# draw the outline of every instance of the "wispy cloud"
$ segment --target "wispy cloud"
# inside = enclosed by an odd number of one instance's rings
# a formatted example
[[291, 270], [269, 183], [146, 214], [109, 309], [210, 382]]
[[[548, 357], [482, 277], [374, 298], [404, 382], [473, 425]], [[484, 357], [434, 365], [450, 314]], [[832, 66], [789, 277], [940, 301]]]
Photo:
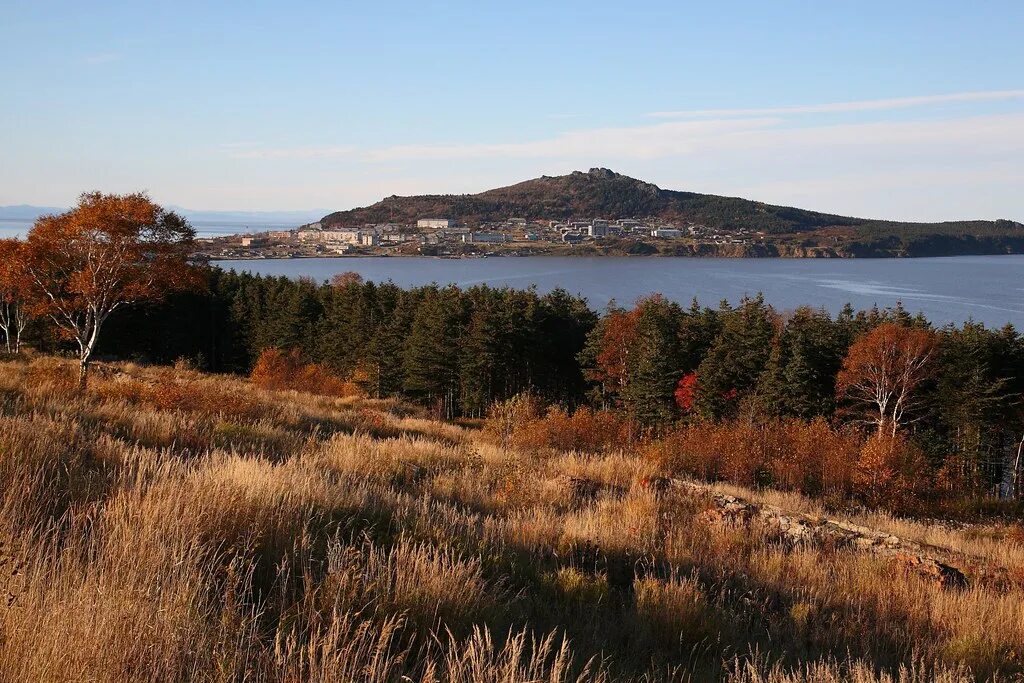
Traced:
[[580, 128], [533, 140], [468, 143], [415, 144], [373, 147], [334, 144], [291, 147], [266, 147], [253, 143], [227, 143], [222, 145], [234, 158], [279, 160], [342, 159], [355, 162], [390, 163], [516, 159], [605, 160], [651, 160], [691, 156], [701, 153], [803, 148], [823, 154], [842, 146], [907, 148], [912, 145], [935, 145], [940, 151], [974, 145], [974, 152], [1020, 150], [1024, 147], [1024, 112], [997, 114], [952, 116], [919, 120], [878, 120], [862, 122], [814, 122], [796, 126], [786, 114], [819, 111], [883, 110], [942, 102], [1024, 99], [1024, 90], [996, 91], [792, 107], [690, 112], [707, 116], [622, 127]]
[[[926, 220], [979, 217], [1023, 218], [1018, 186], [1024, 170], [1024, 107], [1015, 105], [1000, 113], [946, 111], [940, 116], [915, 117], [876, 116], [860, 121], [792, 117], [774, 108], [724, 111], [767, 112], [758, 116], [725, 115], [642, 122], [630, 126], [591, 128], [582, 127], [531, 139], [499, 138], [491, 141], [372, 146], [331, 144], [295, 147], [227, 143], [221, 153], [234, 158], [271, 160], [292, 166], [323, 184], [310, 201], [321, 205], [329, 195], [341, 206], [365, 203], [393, 193], [476, 191], [538, 174], [607, 166], [670, 188], [734, 195], [846, 214]], [[841, 107], [882, 110], [918, 102], [937, 103], [934, 97], [813, 106], [817, 109]], [[1024, 90], [941, 96], [943, 102], [1024, 99]], [[314, 192], [312, 182], [295, 189], [296, 196]], [[252, 166], [270, 174], [278, 163]], [[328, 159], [331, 163], [305, 164], [304, 160]]]
[[975, 152], [1024, 150], [1024, 113], [965, 117], [934, 121], [891, 121], [794, 127], [785, 126], [783, 118], [751, 118], [670, 122], [640, 126], [572, 131], [545, 139], [513, 143], [487, 143], [436, 145], [406, 145], [367, 150], [357, 156], [369, 161], [423, 161], [526, 158], [543, 159], [648, 160], [688, 156], [700, 153], [802, 148], [824, 154], [838, 147], [890, 146], [894, 149], [914, 145], [933, 145], [939, 150], [972, 146]]
[[1000, 90], [956, 93], [937, 95], [829, 103], [760, 108], [716, 109], [668, 111], [652, 112], [647, 115], [653, 118], [693, 118], [716, 117], [773, 116], [801, 114], [859, 112], [866, 111], [884, 111], [953, 103], [1013, 100], [1024, 98], [1024, 90]]
[[122, 55], [116, 52], [103, 52], [86, 55], [83, 59], [83, 63], [90, 65], [98, 65], [105, 64], [117, 61], [121, 59]]
[[769, 118], [752, 118], [739, 120], [718, 120], [671, 122], [642, 126], [590, 129], [566, 132], [550, 138], [527, 142], [435, 145], [407, 145], [387, 147], [366, 151], [365, 158], [371, 161], [399, 161], [506, 158], [552, 158], [584, 156], [645, 159], [684, 155], [693, 151], [705, 140], [753, 130], [762, 130], [781, 123], [781, 119]]
[[243, 159], [306, 159], [329, 158], [342, 158], [351, 157], [357, 153], [357, 147], [345, 145], [339, 146], [311, 146], [270, 148], [258, 147], [246, 149], [244, 145], [236, 143], [227, 143], [221, 147], [234, 146], [235, 151], [230, 155], [234, 158]]

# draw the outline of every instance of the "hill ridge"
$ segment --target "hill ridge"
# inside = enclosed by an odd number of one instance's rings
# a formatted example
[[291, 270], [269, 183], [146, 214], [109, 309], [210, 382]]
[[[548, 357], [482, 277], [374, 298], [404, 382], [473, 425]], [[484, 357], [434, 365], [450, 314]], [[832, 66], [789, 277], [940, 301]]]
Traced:
[[943, 233], [951, 228], [990, 230], [994, 228], [1024, 227], [1013, 221], [970, 220], [934, 222], [909, 222], [846, 216], [734, 197], [668, 189], [601, 167], [559, 176], [546, 175], [473, 194], [434, 194], [403, 196], [392, 195], [370, 206], [333, 212], [323, 217], [321, 223], [328, 226], [392, 222], [413, 223], [419, 218], [451, 218], [471, 225], [517, 217], [533, 219], [603, 218], [614, 219], [655, 217], [670, 221], [693, 223], [713, 228], [758, 230], [770, 234], [803, 233], [832, 228], [851, 229], [889, 226], [893, 227], [932, 228]]

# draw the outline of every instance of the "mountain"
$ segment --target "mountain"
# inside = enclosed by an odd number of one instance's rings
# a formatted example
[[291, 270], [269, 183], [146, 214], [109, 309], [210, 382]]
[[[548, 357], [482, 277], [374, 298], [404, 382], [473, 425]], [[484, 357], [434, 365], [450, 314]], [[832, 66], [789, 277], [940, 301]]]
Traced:
[[[316, 210], [294, 211], [252, 211], [196, 210], [175, 206], [167, 206], [168, 210], [173, 210], [194, 223], [272, 225], [296, 226], [316, 220], [324, 212]], [[23, 221], [33, 221], [43, 215], [65, 212], [68, 207], [51, 207], [28, 205], [13, 205], [9, 206], [0, 206], [0, 220]]]
[[194, 223], [226, 223], [249, 224], [280, 224], [290, 226], [297, 226], [313, 221], [323, 215], [322, 211], [314, 210], [292, 211], [232, 211], [198, 210], [190, 209], [174, 206], [168, 206], [169, 209], [175, 211]]
[[11, 205], [9, 206], [0, 206], [0, 220], [25, 221], [33, 221], [43, 215], [59, 213], [67, 209], [56, 207], [48, 207], [29, 205]]
[[469, 224], [518, 217], [543, 219], [659, 217], [668, 221], [690, 222], [717, 229], [732, 230], [743, 228], [775, 235], [813, 232], [834, 229], [841, 233], [863, 233], [864, 237], [879, 238], [901, 230], [947, 234], [1019, 230], [1024, 238], [1024, 226], [1008, 221], [965, 221], [946, 223], [901, 223], [828, 214], [738, 198], [662, 189], [655, 185], [602, 168], [595, 168], [587, 172], [578, 171], [562, 176], [546, 176], [476, 194], [452, 195], [390, 196], [372, 206], [327, 214], [321, 221], [326, 225], [353, 225], [387, 222], [413, 223], [416, 219], [428, 217], [456, 219]]

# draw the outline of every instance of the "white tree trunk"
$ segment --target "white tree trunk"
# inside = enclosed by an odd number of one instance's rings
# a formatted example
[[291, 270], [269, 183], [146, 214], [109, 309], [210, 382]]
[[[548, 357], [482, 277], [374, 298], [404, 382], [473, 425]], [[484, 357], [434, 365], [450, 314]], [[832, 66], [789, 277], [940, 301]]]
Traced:
[[1012, 489], [1010, 493], [1011, 497], [1018, 497], [1020, 492], [1020, 477], [1022, 461], [1022, 456], [1024, 456], [1024, 434], [1022, 434], [1020, 442], [1018, 444], [1016, 456], [1013, 463], [1012, 482]]

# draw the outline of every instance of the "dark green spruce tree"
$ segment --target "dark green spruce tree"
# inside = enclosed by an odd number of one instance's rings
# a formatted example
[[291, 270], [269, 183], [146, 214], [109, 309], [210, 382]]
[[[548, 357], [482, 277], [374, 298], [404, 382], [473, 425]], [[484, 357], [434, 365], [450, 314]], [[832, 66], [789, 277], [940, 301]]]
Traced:
[[714, 419], [728, 418], [736, 415], [742, 402], [752, 394], [768, 362], [776, 332], [777, 315], [773, 309], [765, 304], [762, 295], [752, 298], [744, 298], [736, 310], [722, 310], [722, 328], [709, 351], [697, 368], [697, 389], [695, 397], [695, 409], [701, 416]]
[[824, 311], [803, 307], [796, 310], [774, 342], [767, 366], [759, 381], [758, 396], [762, 406], [769, 414], [809, 419], [818, 416], [829, 416], [834, 412], [835, 379], [847, 349], [846, 336], [841, 327]]
[[627, 380], [622, 397], [625, 407], [632, 418], [644, 428], [657, 431], [671, 424], [679, 414], [674, 399], [674, 391], [681, 374], [682, 361], [679, 328], [682, 312], [676, 304], [657, 296], [640, 302], [637, 308], [635, 336], [627, 361]]
[[408, 336], [404, 342], [403, 365], [404, 371], [403, 390], [410, 397], [424, 404], [437, 408], [439, 414], [447, 418], [454, 417], [457, 411], [457, 399], [459, 384], [459, 345], [462, 324], [461, 295], [457, 288], [426, 288], [413, 317]]

